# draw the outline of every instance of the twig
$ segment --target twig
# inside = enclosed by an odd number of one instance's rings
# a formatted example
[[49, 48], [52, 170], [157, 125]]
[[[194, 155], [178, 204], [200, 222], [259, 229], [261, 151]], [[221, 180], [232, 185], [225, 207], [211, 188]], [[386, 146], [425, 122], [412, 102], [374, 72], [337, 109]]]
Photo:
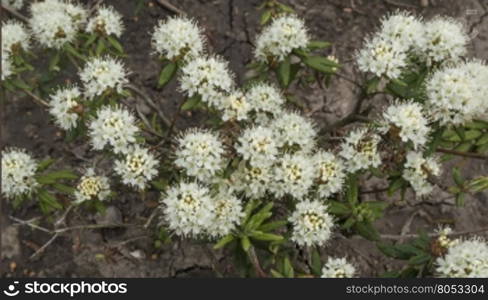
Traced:
[[157, 0], [157, 3], [161, 6], [172, 12], [176, 14], [182, 15], [186, 15], [186, 13], [173, 5], [172, 4], [165, 0]]
[[155, 109], [158, 114], [158, 115], [166, 126], [169, 127], [171, 123], [164, 113], [161, 110], [155, 103], [152, 99], [141, 90], [135, 86], [131, 84], [127, 84], [126, 87], [139, 95], [142, 99], [146, 101], [146, 103], [154, 109]]
[[31, 92], [27, 90], [23, 89], [24, 92], [28, 95], [38, 104], [45, 107], [49, 107], [49, 105], [46, 101], [42, 99], [38, 96]]
[[147, 221], [146, 222], [143, 227], [145, 228], [143, 229], [147, 229], [150, 225], [152, 221], [157, 214], [158, 210], [156, 208], [151, 214]]
[[267, 277], [266, 273], [263, 270], [261, 266], [258, 258], [254, 248], [252, 245], [247, 252], [250, 259], [256, 271], [258, 277], [263, 277], [261, 278]]
[[24, 22], [27, 23], [29, 22], [28, 18], [23, 15], [15, 10], [6, 5], [1, 4], [3, 5], [1, 5], [2, 9], [3, 9], [15, 17]]
[[22, 220], [12, 216], [9, 216], [10, 219], [22, 225], [26, 225], [32, 228], [48, 233], [52, 233], [52, 230], [50, 230], [44, 227], [39, 226], [33, 223], [37, 218], [36, 218], [29, 220]]
[[478, 159], [484, 160], [488, 160], [488, 156], [481, 154], [469, 152], [464, 152], [460, 151], [452, 150], [441, 148], [437, 148], [436, 151], [438, 152], [460, 156], [468, 157]]
[[43, 252], [48, 246], [54, 242], [59, 235], [59, 233], [56, 233], [42, 246], [29, 257], [29, 260], [31, 260]]
[[[381, 234], [380, 237], [384, 239], [392, 239], [394, 240], [408, 238], [414, 238], [418, 237], [418, 234], [411, 234], [399, 235], [385, 234]], [[449, 236], [458, 236], [486, 232], [488, 231], [488, 227], [484, 228], [482, 228], [473, 230], [469, 230], [451, 233]], [[436, 233], [431, 233], [427, 234], [430, 237], [436, 237], [440, 234]]]

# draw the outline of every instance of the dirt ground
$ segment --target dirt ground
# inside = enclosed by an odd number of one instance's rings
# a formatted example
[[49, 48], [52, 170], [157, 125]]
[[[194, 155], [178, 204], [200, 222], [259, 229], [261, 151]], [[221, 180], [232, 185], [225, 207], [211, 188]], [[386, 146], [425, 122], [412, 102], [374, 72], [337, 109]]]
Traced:
[[[213, 277], [212, 262], [203, 245], [188, 241], [168, 244], [156, 249], [150, 232], [139, 227], [93, 230], [73, 230], [60, 235], [42, 254], [31, 260], [30, 256], [51, 238], [49, 234], [23, 226], [15, 226], [9, 216], [25, 220], [40, 216], [38, 208], [32, 202], [13, 212], [9, 205], [4, 205], [1, 214], [2, 248], [0, 262], [0, 276], [5, 277], [191, 277]], [[378, 26], [380, 17], [398, 9], [407, 9], [427, 19], [439, 14], [451, 16], [464, 22], [469, 29], [472, 40], [469, 46], [471, 56], [488, 60], [488, 0], [384, 0], [283, 0], [304, 18], [314, 38], [333, 42], [333, 47], [328, 52], [337, 56], [344, 65], [344, 73], [353, 78], [359, 77], [352, 59], [356, 50], [360, 48], [363, 38]], [[242, 83], [245, 73], [244, 66], [251, 60], [253, 44], [258, 28], [261, 0], [170, 0], [174, 5], [196, 19], [205, 29], [209, 42], [210, 52], [217, 53], [229, 60], [238, 81]], [[375, 224], [381, 233], [394, 235], [414, 233], [419, 229], [430, 231], [439, 224], [451, 223], [456, 231], [470, 230], [488, 226], [488, 198], [486, 193], [467, 198], [465, 208], [452, 207], [453, 197], [439, 189], [427, 203], [421, 203], [409, 195], [404, 203], [394, 198], [390, 199], [384, 194], [366, 194], [362, 196], [391, 202], [384, 218]], [[155, 88], [161, 64], [150, 53], [150, 34], [159, 20], [171, 15], [169, 11], [150, 1], [138, 14], [134, 14], [137, 1], [104, 0], [123, 14], [126, 28], [122, 41], [128, 55], [126, 63], [132, 72], [131, 81], [144, 89], [154, 99], [158, 101], [163, 111], [170, 115], [184, 98], [175, 90], [176, 84], [172, 83], [162, 91]], [[20, 94], [11, 96], [3, 114], [2, 131], [4, 145], [26, 148], [40, 160], [48, 156], [61, 159], [61, 164], [81, 165], [93, 155], [82, 143], [65, 144], [61, 133], [50, 120], [49, 114]], [[122, 222], [133, 224], [144, 224], [153, 212], [157, 194], [148, 194], [145, 200], [132, 193], [121, 192], [119, 198], [111, 200], [106, 215], [94, 215], [80, 209], [71, 211], [66, 220], [68, 225]], [[322, 255], [346, 255], [359, 269], [359, 275], [365, 277], [377, 276], [386, 271], [399, 266], [399, 262], [385, 258], [376, 248], [374, 244], [359, 237], [345, 238], [337, 233], [332, 241], [322, 249]], [[299, 93], [320, 126], [324, 126], [346, 114], [354, 101], [356, 92], [353, 86], [345, 80], [335, 79], [327, 91], [318, 89]], [[450, 163], [459, 166], [467, 178], [487, 173], [488, 163], [457, 160]], [[196, 124], [194, 116], [187, 115], [179, 119], [177, 127], [182, 129]], [[233, 271], [224, 253], [218, 253], [215, 258], [231, 275]], [[367, 181], [363, 189], [380, 187], [385, 183], [378, 181]], [[450, 185], [450, 176], [441, 178], [444, 185]]]

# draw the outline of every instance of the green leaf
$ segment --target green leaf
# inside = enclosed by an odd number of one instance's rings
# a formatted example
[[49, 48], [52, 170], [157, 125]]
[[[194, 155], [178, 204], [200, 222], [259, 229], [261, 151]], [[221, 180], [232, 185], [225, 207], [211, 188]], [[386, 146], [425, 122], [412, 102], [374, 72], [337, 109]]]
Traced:
[[219, 249], [223, 247], [234, 240], [234, 236], [230, 234], [228, 234], [222, 238], [215, 244], [213, 248], [215, 249]]
[[289, 57], [286, 57], [278, 66], [277, 71], [277, 75], [280, 83], [283, 88], [287, 88], [289, 86], [290, 82], [291, 66]]
[[52, 187], [59, 191], [68, 194], [74, 194], [75, 190], [75, 188], [62, 184], [58, 183], [54, 183]]
[[283, 240], [283, 237], [279, 235], [269, 233], [265, 233], [260, 231], [253, 231], [250, 233], [250, 237], [254, 238], [253, 239], [265, 241], [279, 241]]
[[30, 86], [20, 78], [15, 78], [10, 80], [10, 82], [16, 87], [24, 90], [28, 90], [28, 91], [32, 90], [32, 87]]
[[276, 278], [284, 278], [284, 275], [273, 269], [270, 270], [270, 271], [273, 277]]
[[485, 133], [477, 140], [476, 145], [478, 146], [483, 145], [488, 143], [488, 133]]
[[351, 174], [348, 178], [347, 183], [348, 188], [346, 192], [346, 198], [348, 202], [350, 205], [355, 206], [358, 202], [358, 181], [356, 176]]
[[314, 275], [317, 276], [321, 276], [322, 272], [322, 263], [321, 259], [320, 254], [316, 248], [314, 248], [312, 252], [311, 263], [311, 269]]
[[333, 61], [321, 56], [309, 56], [301, 59], [308, 66], [318, 71], [323, 73], [330, 74], [335, 73], [335, 71], [340, 65]]
[[430, 261], [432, 257], [430, 255], [423, 253], [425, 254], [416, 255], [409, 259], [409, 264], [416, 265], [421, 265], [426, 263]]
[[273, 231], [274, 230], [286, 225], [287, 223], [287, 221], [283, 220], [281, 221], [276, 221], [263, 224], [260, 227], [259, 225], [259, 230], [265, 232]]
[[463, 186], [464, 182], [464, 181], [461, 176], [459, 168], [455, 167], [454, 166], [452, 173], [453, 178], [457, 186]]
[[190, 110], [196, 107], [200, 104], [201, 97], [198, 95], [194, 95], [186, 100], [186, 102], [182, 105], [181, 110], [186, 111], [186, 110]]
[[177, 64], [174, 62], [170, 62], [163, 68], [160, 74], [158, 82], [158, 88], [162, 87], [168, 83], [173, 77], [176, 72], [177, 68]]
[[344, 229], [348, 229], [352, 227], [356, 222], [356, 220], [352, 217], [351, 217], [347, 219], [341, 227]]
[[377, 91], [379, 83], [380, 83], [380, 78], [375, 76], [376, 77], [374, 77], [366, 82], [366, 92], [367, 94], [371, 94]]
[[250, 217], [245, 227], [247, 230], [251, 230], [256, 228], [260, 226], [264, 221], [272, 215], [271, 210], [273, 206], [273, 202], [270, 202], [267, 204], [257, 212], [257, 213]]
[[482, 134], [482, 132], [478, 130], [468, 130], [464, 132], [466, 133], [465, 134], [464, 141], [468, 141], [473, 140], [479, 138]]
[[351, 208], [348, 206], [340, 202], [336, 201], [330, 201], [328, 202], [329, 206], [329, 210], [328, 208], [329, 213], [340, 216], [346, 216], [350, 214], [351, 212]]
[[62, 206], [53, 195], [49, 194], [48, 192], [44, 190], [39, 190], [38, 194], [40, 201], [39, 203], [41, 207], [41, 210], [45, 213], [47, 213], [53, 210], [62, 208]]
[[247, 236], [243, 236], [241, 239], [241, 243], [242, 249], [247, 253], [251, 246], [251, 243], [248, 237]]
[[363, 237], [367, 239], [372, 241], [376, 241], [380, 239], [378, 232], [376, 230], [370, 222], [363, 222], [359, 223], [356, 223], [354, 226], [357, 233]]
[[465, 142], [463, 143], [462, 143], [455, 147], [454, 150], [464, 152], [469, 152], [470, 148], [471, 150], [472, 144], [471, 142]]
[[244, 210], [244, 214], [243, 223], [246, 224], [253, 210], [260, 205], [261, 201], [256, 199], [251, 199], [246, 205]]
[[49, 173], [44, 175], [44, 176], [55, 179], [66, 179], [71, 180], [76, 179], [79, 177], [70, 170], [60, 170], [58, 171], [51, 172]]
[[157, 189], [161, 191], [167, 190], [166, 189], [168, 185], [168, 182], [164, 179], [158, 179], [160, 180], [155, 180], [150, 183]]
[[105, 50], [106, 46], [104, 40], [104, 38], [100, 38], [98, 41], [97, 46], [95, 52], [97, 56], [101, 56], [99, 55]]
[[96, 41], [96, 40], [98, 36], [95, 34], [91, 34], [87, 40], [84, 45], [85, 48], [87, 48]]
[[331, 46], [331, 43], [326, 41], [312, 41], [307, 45], [307, 49], [308, 48], [312, 50], [322, 49], [327, 48]]
[[51, 71], [58, 71], [60, 70], [58, 66], [60, 59], [60, 52], [58, 51], [56, 51], [53, 57], [50, 59], [49, 64], [48, 70]]
[[261, 16], [260, 20], [260, 24], [262, 25], [265, 25], [270, 19], [272, 15], [272, 11], [270, 10], [266, 10], [266, 12], [265, 10]]
[[55, 162], [55, 160], [50, 158], [44, 160], [39, 163], [38, 162], [37, 168], [37, 172], [41, 172], [45, 170]]
[[69, 44], [66, 44], [64, 47], [65, 50], [70, 54], [71, 54], [76, 57], [82, 60], [86, 60], [85, 56], [84, 56], [81, 54], [74, 48]]
[[292, 265], [288, 257], [285, 257], [283, 263], [283, 272], [285, 277], [290, 278], [294, 278], [294, 270]]
[[125, 53], [122, 46], [117, 39], [112, 36], [108, 36], [107, 38], [110, 44], [121, 54]]
[[398, 251], [397, 247], [389, 243], [383, 242], [378, 242], [376, 245], [379, 250], [384, 254], [389, 257], [395, 258], [398, 259], [408, 259], [409, 256], [405, 256], [405, 254], [399, 251]]

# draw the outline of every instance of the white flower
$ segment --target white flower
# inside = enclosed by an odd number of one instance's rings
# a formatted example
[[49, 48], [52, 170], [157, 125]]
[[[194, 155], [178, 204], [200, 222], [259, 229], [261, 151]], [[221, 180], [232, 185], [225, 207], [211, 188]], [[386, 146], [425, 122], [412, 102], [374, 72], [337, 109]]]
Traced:
[[471, 120], [483, 112], [487, 105], [485, 99], [486, 85], [479, 80], [483, 72], [479, 74], [473, 72], [479, 71], [487, 67], [479, 62], [471, 62], [452, 67], [445, 67], [434, 72], [426, 82], [426, 91], [428, 98], [426, 104], [428, 109], [432, 114], [434, 119], [439, 120], [442, 125], [453, 124], [463, 124]]
[[13, 73], [13, 68], [11, 58], [9, 55], [3, 53], [2, 56], [2, 65], [1, 79], [4, 80], [11, 76]]
[[367, 128], [362, 128], [351, 132], [342, 145], [342, 148], [339, 154], [344, 160], [346, 162], [347, 170], [352, 173], [354, 172], [372, 167], [378, 167], [381, 163], [381, 159], [378, 150], [378, 143], [380, 142], [380, 138], [377, 134], [370, 132]]
[[217, 195], [212, 198], [214, 203], [213, 208], [213, 219], [209, 226], [207, 230], [209, 235], [213, 237], [222, 237], [228, 234], [233, 230], [240, 224], [241, 220], [244, 215], [241, 201], [234, 195], [228, 191], [220, 191]]
[[211, 198], [209, 189], [197, 183], [192, 182], [186, 183], [182, 181], [179, 185], [171, 187], [162, 198], [162, 208], [164, 216], [164, 220], [168, 223], [169, 228], [179, 236], [196, 238], [205, 233], [215, 220], [215, 201]]
[[285, 101], [281, 93], [275, 87], [265, 83], [259, 83], [252, 86], [246, 94], [246, 98], [250, 105], [252, 110], [256, 112], [268, 113], [272, 115], [278, 115], [282, 110], [282, 106], [284, 105]]
[[274, 162], [278, 154], [278, 150], [273, 131], [269, 128], [261, 126], [253, 127], [245, 129], [241, 136], [238, 139], [238, 145], [235, 146], [236, 150], [244, 159], [249, 161], [252, 166], [258, 167], [270, 165]]
[[152, 43], [153, 47], [159, 55], [171, 60], [181, 57], [185, 59], [198, 57], [203, 52], [204, 46], [204, 39], [202, 31], [194, 21], [185, 17], [171, 17], [173, 18], [168, 18], [164, 21], [160, 21], [152, 36]]
[[115, 161], [115, 172], [121, 177], [124, 184], [135, 187], [141, 190], [144, 190], [148, 182], [154, 178], [159, 173], [157, 168], [159, 164], [154, 155], [147, 150], [136, 145], [131, 148], [125, 155], [123, 159]]
[[310, 153], [315, 145], [315, 141], [317, 134], [317, 132], [311, 120], [307, 119], [295, 112], [286, 112], [276, 117], [277, 118], [271, 122], [271, 127], [274, 132], [278, 146], [286, 152], [295, 152]]
[[87, 12], [82, 6], [73, 4], [71, 2], [67, 2], [56, 0], [45, 0], [47, 1], [33, 3], [30, 8], [32, 16], [29, 22], [30, 27], [33, 34], [42, 46], [59, 49], [63, 47], [66, 43], [71, 42], [75, 39], [77, 33], [82, 25], [86, 20]]
[[289, 155], [291, 154], [285, 154], [276, 165], [274, 171], [274, 181], [271, 188], [278, 198], [288, 194], [298, 199], [302, 199], [308, 192], [313, 183], [314, 177], [314, 167], [312, 158], [301, 154]]
[[254, 56], [260, 61], [267, 62], [270, 57], [281, 61], [291, 53], [295, 49], [308, 47], [307, 46], [310, 40], [304, 21], [293, 15], [286, 15], [274, 19], [271, 24], [264, 28], [260, 35], [257, 38]]
[[51, 99], [49, 103], [50, 107], [49, 112], [54, 116], [56, 124], [66, 131], [75, 127], [76, 127], [79, 116], [74, 109], [78, 107], [81, 103], [81, 93], [77, 86], [72, 86], [66, 88], [57, 90], [50, 98]]
[[424, 158], [422, 153], [411, 151], [407, 153], [406, 162], [404, 166], [403, 174], [403, 178], [409, 182], [415, 191], [417, 195], [424, 195], [428, 194], [432, 191], [433, 187], [428, 181], [429, 176], [436, 176], [440, 175], [441, 170], [439, 164], [435, 158], [433, 157]]
[[138, 130], [135, 117], [128, 111], [119, 107], [103, 106], [97, 113], [97, 117], [89, 124], [89, 135], [94, 149], [98, 150], [102, 150], [107, 144], [113, 147], [114, 153], [128, 153], [130, 145], [136, 142], [136, 137]]
[[223, 111], [222, 120], [226, 121], [230, 120], [234, 120], [241, 121], [247, 119], [249, 113], [252, 107], [242, 92], [238, 91], [234, 91], [228, 95], [223, 96], [221, 101], [218, 105], [218, 108]]
[[77, 186], [76, 190], [74, 194], [76, 201], [74, 202], [78, 204], [85, 201], [94, 200], [98, 200], [102, 201], [106, 199], [110, 194], [110, 187], [108, 178], [105, 176], [96, 175], [96, 174], [93, 168], [88, 168], [86, 172], [81, 178]]
[[317, 200], [313, 201], [305, 200], [297, 203], [295, 211], [292, 214], [289, 219], [293, 226], [293, 230], [291, 240], [298, 244], [300, 246], [311, 246], [316, 245], [320, 246], [325, 244], [331, 237], [331, 231], [334, 225], [332, 217], [327, 212], [328, 206]]
[[245, 196], [251, 199], [257, 199], [263, 197], [268, 189], [268, 185], [269, 186], [273, 179], [273, 170], [271, 165], [249, 166], [243, 160], [239, 165], [236, 171], [231, 175], [232, 189], [238, 192], [244, 192]]
[[86, 31], [90, 33], [96, 33], [107, 36], [113, 35], [119, 38], [122, 34], [124, 27], [122, 20], [122, 15], [116, 11], [113, 7], [109, 6], [108, 7], [102, 6], [97, 9], [97, 13], [94, 17], [90, 18], [86, 27]]
[[486, 242], [479, 238], [474, 238], [462, 241], [448, 248], [447, 253], [442, 257], [438, 257], [436, 260], [436, 272], [438, 273], [438, 277], [461, 278], [484, 278], [488, 277], [488, 246]]
[[91, 99], [102, 94], [107, 91], [116, 91], [117, 93], [121, 93], [125, 84], [128, 83], [128, 74], [121, 62], [108, 56], [103, 58], [95, 57], [88, 61], [79, 75], [84, 85], [84, 91], [87, 97]]
[[447, 249], [459, 243], [461, 241], [458, 239], [451, 239], [447, 236], [452, 233], [452, 229], [448, 226], [442, 228], [442, 227], [435, 231], [438, 235], [438, 237], [436, 241], [438, 246], [443, 247], [441, 248]]
[[407, 49], [412, 50], [418, 42], [424, 38], [424, 25], [421, 20], [407, 12], [402, 11], [386, 17], [382, 19], [381, 24], [381, 28], [379, 35], [383, 37], [388, 40], [396, 40], [400, 45], [403, 49]]
[[181, 70], [180, 85], [181, 90], [191, 97], [195, 95], [199, 95], [202, 97], [202, 101], [211, 105], [218, 107], [224, 92], [231, 92], [233, 85], [233, 75], [229, 72], [227, 62], [218, 57], [211, 57], [207, 58], [199, 57], [184, 65]]
[[2, 49], [2, 55], [10, 55], [18, 53], [19, 50], [25, 51], [29, 50], [30, 46], [30, 35], [28, 32], [26, 27], [21, 23], [17, 21], [11, 20], [2, 23], [1, 33], [2, 37], [1, 45]]
[[313, 158], [314, 162], [314, 169], [315, 178], [317, 185], [317, 191], [319, 196], [325, 198], [329, 197], [330, 195], [338, 192], [342, 189], [345, 179], [346, 175], [345, 171], [344, 162], [333, 154], [329, 152], [320, 151], [315, 154]]
[[466, 45], [469, 40], [469, 38], [465, 29], [461, 23], [453, 19], [447, 18], [439, 18], [439, 17], [425, 23], [424, 30], [424, 37], [418, 41], [419, 55], [424, 58], [428, 64], [437, 63], [458, 61], [460, 57], [465, 55], [467, 52]]
[[3, 0], [1, 1], [2, 5], [4, 5], [10, 7], [16, 10], [21, 10], [24, 4], [24, 0]]
[[381, 129], [382, 133], [390, 132], [395, 138], [398, 137], [405, 143], [411, 142], [416, 150], [426, 144], [429, 137], [430, 129], [428, 125], [428, 119], [424, 116], [423, 107], [419, 104], [411, 101], [403, 103], [398, 102], [395, 104], [388, 107], [383, 114], [384, 123]]
[[401, 73], [407, 64], [407, 58], [405, 46], [396, 39], [393, 39], [379, 35], [376, 35], [366, 41], [364, 47], [359, 52], [357, 56], [357, 62], [360, 70], [364, 72], [370, 72], [379, 77], [385, 76], [391, 79], [395, 79], [399, 77]]
[[350, 278], [354, 277], [355, 273], [355, 267], [351, 264], [344, 258], [335, 258], [329, 257], [326, 263], [322, 269], [322, 278]]
[[1, 171], [2, 185], [2, 193], [8, 198], [12, 198], [24, 195], [29, 194], [35, 189], [38, 184], [34, 177], [37, 169], [37, 163], [32, 157], [23, 150], [19, 149], [9, 149], [2, 151], [2, 167]]
[[195, 177], [201, 181], [206, 182], [210, 181], [223, 166], [224, 162], [223, 153], [224, 155], [224, 146], [217, 135], [208, 131], [194, 129], [187, 132], [178, 139], [178, 148], [176, 151], [176, 157], [175, 164], [179, 167], [184, 168], [187, 174]]

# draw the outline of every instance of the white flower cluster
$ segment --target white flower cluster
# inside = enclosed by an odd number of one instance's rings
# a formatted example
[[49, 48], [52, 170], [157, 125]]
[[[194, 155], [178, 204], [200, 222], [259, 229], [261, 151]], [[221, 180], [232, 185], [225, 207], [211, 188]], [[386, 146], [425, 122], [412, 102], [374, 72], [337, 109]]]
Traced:
[[274, 181], [271, 187], [276, 196], [281, 197], [288, 194], [298, 199], [302, 199], [309, 191], [312, 186], [316, 174], [314, 174], [314, 167], [309, 156], [307, 156], [300, 154], [285, 154], [276, 165], [274, 169]]
[[1, 1], [2, 5], [10, 7], [16, 10], [21, 10], [24, 4], [24, 0], [3, 0]]
[[82, 96], [81, 92], [77, 86], [72, 86], [61, 89], [58, 89], [50, 98], [49, 106], [50, 104], [49, 112], [54, 116], [56, 124], [65, 130], [69, 130], [76, 127], [77, 123], [80, 118], [78, 113], [76, 110], [81, 104]]
[[323, 198], [327, 198], [332, 194], [339, 192], [342, 188], [345, 180], [346, 174], [345, 166], [343, 161], [332, 153], [321, 150], [314, 155], [314, 166], [315, 170], [314, 173], [316, 177], [315, 181], [317, 186], [318, 195]]
[[413, 57], [429, 65], [449, 61], [456, 61], [466, 53], [466, 45], [468, 37], [463, 27], [460, 23], [448, 18], [437, 18], [428, 22], [424, 23], [419, 19], [405, 12], [400, 12], [383, 19], [380, 30], [371, 37], [367, 39], [364, 46], [358, 53], [357, 60], [360, 70], [364, 72], [370, 72], [379, 77], [385, 76], [391, 79], [395, 79], [399, 77], [407, 65], [411, 63], [411, 58]]
[[2, 35], [2, 39], [1, 43], [2, 49], [2, 55], [12, 55], [17, 53], [20, 51], [25, 51], [29, 50], [30, 46], [30, 35], [27, 29], [23, 24], [18, 21], [10, 20], [2, 23], [1, 33]]
[[380, 141], [380, 137], [376, 134], [365, 128], [360, 128], [350, 133], [342, 145], [342, 148], [339, 154], [343, 158], [346, 163], [347, 170], [350, 172], [354, 172], [372, 167], [378, 167], [381, 163], [381, 158], [378, 149], [378, 145]]
[[308, 46], [310, 39], [303, 21], [294, 15], [285, 15], [274, 19], [270, 25], [263, 29], [262, 33], [257, 37], [255, 53], [254, 55], [257, 60], [265, 62], [274, 59], [281, 61], [285, 59], [294, 49], [304, 48]]
[[89, 168], [83, 176], [82, 176], [74, 194], [75, 198], [75, 203], [79, 204], [86, 201], [94, 200], [98, 200], [102, 201], [106, 199], [110, 194], [110, 187], [108, 178], [105, 176], [96, 175], [96, 174], [93, 168]]
[[230, 187], [237, 192], [244, 192], [245, 196], [251, 199], [257, 199], [265, 196], [271, 182], [273, 182], [273, 169], [271, 165], [263, 165], [255, 166], [247, 165], [245, 161], [242, 161], [239, 165], [236, 171], [231, 175], [231, 180], [234, 184]]
[[331, 238], [331, 231], [334, 225], [332, 217], [327, 212], [328, 206], [317, 200], [313, 201], [305, 200], [297, 203], [295, 211], [292, 214], [289, 219], [293, 226], [293, 230], [291, 240], [302, 246], [311, 246], [316, 245], [320, 246], [326, 243]]
[[403, 103], [397, 102], [397, 103], [388, 107], [383, 114], [384, 123], [381, 129], [384, 133], [389, 132], [395, 138], [400, 138], [402, 142], [407, 143], [412, 142], [414, 149], [418, 149], [424, 145], [428, 141], [430, 129], [427, 119], [424, 114], [422, 105], [411, 101]]
[[35, 189], [38, 184], [34, 176], [35, 176], [37, 168], [37, 163], [32, 157], [23, 150], [19, 149], [9, 149], [2, 151], [2, 167], [1, 171], [2, 185], [2, 193], [8, 198], [13, 198], [31, 193]]
[[204, 47], [204, 39], [202, 31], [194, 21], [185, 17], [175, 17], [173, 18], [169, 18], [164, 21], [161, 21], [156, 27], [152, 37], [152, 44], [157, 53], [167, 59], [172, 60], [180, 58], [187, 59], [195, 58], [202, 54]]
[[115, 161], [115, 172], [121, 177], [124, 184], [135, 187], [141, 190], [145, 189], [149, 181], [153, 179], [158, 173], [158, 167], [159, 163], [155, 156], [146, 149], [136, 145], [130, 147], [128, 151], [124, 154], [124, 158]]
[[445, 61], [450, 62], [454, 62], [458, 61], [460, 57], [464, 56], [467, 52], [466, 45], [469, 41], [469, 38], [467, 32], [461, 23], [451, 18], [441, 18], [439, 17], [425, 23], [423, 38], [418, 39], [420, 56], [423, 57], [428, 64], [436, 63], [440, 63]]
[[214, 106], [219, 107], [223, 94], [231, 92], [233, 85], [233, 76], [228, 69], [228, 63], [218, 57], [200, 57], [186, 63], [181, 69], [180, 84], [180, 88], [190, 97], [195, 95], [199, 95], [202, 97], [202, 101]]
[[251, 110], [256, 113], [264, 113], [269, 114], [274, 116], [279, 115], [282, 111], [282, 106], [284, 105], [285, 101], [282, 95], [279, 90], [275, 87], [271, 85], [264, 83], [259, 83], [252, 86], [246, 93], [246, 98], [249, 103]]
[[219, 109], [223, 112], [222, 116], [222, 120], [226, 121], [230, 120], [234, 120], [241, 121], [247, 119], [249, 113], [251, 109], [251, 106], [246, 97], [242, 92], [238, 91], [234, 91], [229, 94], [224, 96], [221, 101], [219, 105]]
[[251, 165], [255, 167], [270, 166], [276, 159], [278, 154], [278, 150], [273, 130], [269, 128], [261, 126], [251, 127], [244, 130], [238, 140], [238, 145], [235, 146], [236, 150], [244, 159], [249, 161]]
[[81, 71], [79, 75], [84, 87], [84, 92], [87, 97], [91, 99], [97, 96], [99, 96], [107, 92], [116, 91], [117, 93], [121, 93], [125, 84], [128, 83], [128, 73], [121, 62], [113, 58], [107, 56], [103, 58], [95, 57], [89, 60]]
[[89, 20], [86, 27], [86, 31], [90, 33], [97, 33], [102, 35], [107, 36], [113, 35], [119, 38], [122, 34], [124, 27], [122, 20], [122, 15], [116, 11], [113, 7], [109, 6], [102, 6], [97, 9], [96, 15]]
[[307, 119], [295, 112], [288, 112], [280, 114], [274, 121], [273, 120], [270, 126], [273, 130], [275, 134], [278, 146], [288, 152], [294, 152], [299, 151], [303, 153], [310, 153], [314, 146], [317, 133], [311, 120]]
[[461, 278], [484, 278], [488, 277], [488, 246], [486, 242], [479, 238], [474, 238], [462, 241], [461, 241], [449, 247], [445, 255], [436, 259], [436, 272], [438, 273], [438, 277]]
[[330, 257], [327, 261], [322, 270], [322, 278], [351, 278], [355, 276], [356, 269], [353, 265], [348, 262], [345, 258], [334, 258]]
[[6, 79], [12, 75], [14, 71], [13, 69], [12, 62], [7, 55], [2, 55], [2, 57], [1, 80], [5, 80]]
[[184, 169], [188, 175], [196, 177], [199, 180], [203, 182], [209, 182], [224, 165], [224, 158], [223, 160], [224, 149], [223, 145], [218, 136], [212, 132], [195, 129], [187, 132], [181, 137], [178, 140], [178, 148], [176, 151], [176, 159], [174, 162], [176, 166]]
[[439, 176], [441, 172], [440, 166], [438, 162], [434, 157], [430, 157], [424, 158], [423, 154], [418, 152], [410, 151], [407, 155], [402, 176], [406, 180], [410, 183], [416, 194], [420, 196], [428, 194], [433, 190], [433, 185], [427, 180], [431, 176]]
[[114, 153], [127, 153], [131, 150], [130, 146], [136, 142], [136, 136], [138, 132], [138, 128], [136, 125], [136, 119], [130, 112], [125, 109], [118, 107], [105, 106], [97, 111], [97, 116], [89, 125], [89, 135], [94, 149], [101, 150], [107, 145], [112, 146]]
[[213, 237], [220, 237], [229, 233], [239, 224], [243, 214], [241, 202], [234, 195], [222, 191], [212, 198], [209, 188], [194, 182], [183, 182], [178, 185], [171, 187], [162, 198], [162, 203], [161, 207], [163, 211], [165, 221], [171, 229], [178, 235], [186, 237], [188, 236], [196, 238], [206, 235]]
[[471, 61], [459, 65], [446, 67], [438, 70], [431, 75], [426, 84], [426, 90], [428, 99], [426, 104], [434, 119], [439, 120], [441, 124], [445, 125], [450, 124], [463, 124], [487, 112], [488, 106], [486, 99], [486, 93], [488, 90], [486, 83], [488, 76], [488, 66], [480, 61]]
[[13, 60], [12, 56], [17, 54], [22, 51], [27, 51], [30, 47], [30, 35], [24, 25], [17, 21], [9, 20], [2, 23], [1, 33], [2, 39], [1, 43], [2, 69], [2, 80], [6, 79], [12, 75], [14, 71], [13, 64]]
[[86, 9], [80, 5], [72, 3], [68, 1], [52, 0], [46, 0], [42, 2], [35, 2], [31, 4], [30, 9], [32, 16], [29, 20], [29, 24], [33, 35], [41, 45], [45, 47], [58, 49], [62, 48], [65, 44], [73, 41], [83, 25], [86, 21], [88, 13]]

